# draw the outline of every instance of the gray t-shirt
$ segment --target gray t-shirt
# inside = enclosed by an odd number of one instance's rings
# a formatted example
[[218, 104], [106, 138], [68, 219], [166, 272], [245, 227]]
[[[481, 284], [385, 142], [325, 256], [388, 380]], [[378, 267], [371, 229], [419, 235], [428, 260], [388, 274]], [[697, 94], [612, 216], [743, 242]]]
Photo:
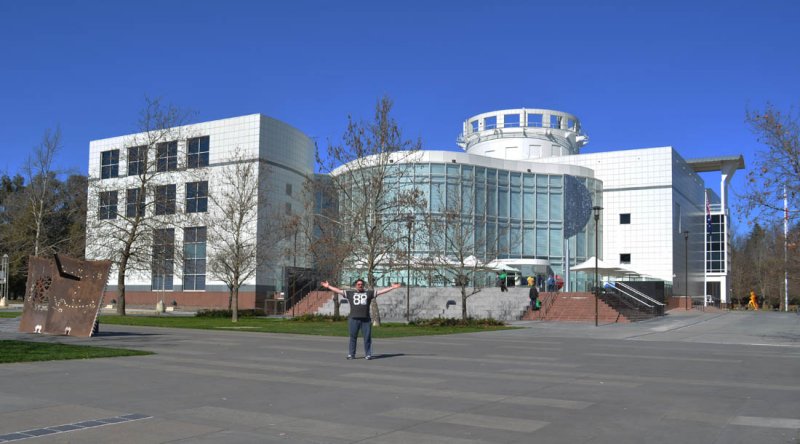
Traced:
[[370, 318], [370, 304], [375, 297], [375, 293], [373, 290], [369, 290], [362, 292], [357, 292], [353, 290], [346, 290], [345, 294], [350, 306], [350, 311], [349, 318]]

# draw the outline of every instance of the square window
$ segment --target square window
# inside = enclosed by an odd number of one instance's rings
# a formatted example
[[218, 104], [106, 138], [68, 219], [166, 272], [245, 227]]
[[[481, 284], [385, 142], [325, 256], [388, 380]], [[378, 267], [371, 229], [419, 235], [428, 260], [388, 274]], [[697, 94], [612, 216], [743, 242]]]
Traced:
[[144, 216], [145, 208], [144, 195], [138, 187], [133, 189], [128, 189], [126, 193], [126, 217], [132, 218]]
[[497, 117], [495, 116], [490, 116], [492, 117], [488, 117], [484, 118], [484, 130], [495, 129], [497, 126]]
[[520, 125], [520, 115], [518, 114], [508, 114], [504, 115], [504, 127], [506, 128], [519, 127]]
[[160, 143], [156, 145], [156, 156], [157, 163], [156, 168], [158, 172], [174, 171], [177, 170], [177, 141], [172, 141], [170, 142]]
[[101, 179], [114, 178], [118, 177], [119, 159], [119, 149], [114, 149], [116, 150], [112, 150], [101, 152]]
[[209, 136], [205, 136], [201, 137], [193, 138], [187, 140], [187, 168], [195, 168], [204, 167], [209, 165], [209, 152], [210, 140]]
[[631, 262], [631, 254], [627, 253], [622, 253], [624, 254], [620, 254], [620, 263], [623, 264], [630, 264]]
[[208, 191], [208, 181], [201, 181], [199, 182], [191, 182], [186, 184], [186, 213], [194, 213], [205, 212], [207, 211]]
[[175, 214], [176, 210], [176, 187], [175, 183], [170, 185], [158, 186], [155, 189], [155, 215]]
[[99, 201], [98, 216], [100, 220], [112, 219], [116, 219], [117, 214], [118, 192], [116, 191], [99, 192]]
[[620, 214], [620, 224], [630, 224], [631, 222], [631, 217], [630, 213], [622, 213], [624, 214]]
[[128, 158], [127, 162], [128, 168], [128, 176], [141, 175], [146, 172], [147, 148], [146, 146], [128, 147]]

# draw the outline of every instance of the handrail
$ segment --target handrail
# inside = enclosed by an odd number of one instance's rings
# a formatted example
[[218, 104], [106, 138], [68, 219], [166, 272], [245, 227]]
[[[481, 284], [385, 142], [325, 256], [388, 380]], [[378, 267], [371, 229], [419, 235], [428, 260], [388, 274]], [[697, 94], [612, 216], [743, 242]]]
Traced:
[[627, 292], [627, 290], [623, 288], [616, 288], [615, 286], [615, 288], [619, 294], [626, 296], [630, 299], [634, 300], [640, 304], [652, 309], [656, 306], [652, 305], [651, 305], [632, 294]]
[[655, 304], [655, 305], [664, 306], [665, 304], [659, 301], [628, 285], [623, 282], [616, 282], [614, 287], [621, 286], [625, 289], [645, 298]]

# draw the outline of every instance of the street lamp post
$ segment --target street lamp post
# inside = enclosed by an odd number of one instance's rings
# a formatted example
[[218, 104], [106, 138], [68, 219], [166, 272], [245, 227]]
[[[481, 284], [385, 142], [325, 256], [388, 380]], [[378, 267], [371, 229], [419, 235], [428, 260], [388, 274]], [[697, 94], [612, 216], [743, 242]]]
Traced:
[[685, 309], [689, 311], [689, 299], [688, 278], [689, 271], [688, 268], [688, 245], [689, 231], [687, 230], [683, 232], [685, 241]]
[[595, 326], [599, 326], [599, 301], [598, 303], [599, 295], [598, 262], [599, 248], [598, 229], [600, 214], [603, 208], [599, 206], [595, 206], [592, 208], [594, 215], [595, 227], [595, 278], [594, 282], [595, 300]]
[[406, 217], [407, 239], [407, 271], [406, 294], [406, 322], [409, 323], [410, 321], [410, 268], [411, 246], [411, 231], [413, 224], [414, 218], [413, 214], [409, 213]]

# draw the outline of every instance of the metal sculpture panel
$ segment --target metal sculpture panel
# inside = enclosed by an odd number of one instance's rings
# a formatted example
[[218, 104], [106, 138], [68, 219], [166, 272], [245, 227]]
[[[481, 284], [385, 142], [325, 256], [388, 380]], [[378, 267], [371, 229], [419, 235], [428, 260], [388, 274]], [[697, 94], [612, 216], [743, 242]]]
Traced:
[[111, 262], [107, 261], [85, 261], [65, 256], [55, 255], [54, 259], [30, 257], [25, 303], [19, 329], [20, 332], [55, 334], [88, 337], [92, 335], [93, 327], [100, 308]]

